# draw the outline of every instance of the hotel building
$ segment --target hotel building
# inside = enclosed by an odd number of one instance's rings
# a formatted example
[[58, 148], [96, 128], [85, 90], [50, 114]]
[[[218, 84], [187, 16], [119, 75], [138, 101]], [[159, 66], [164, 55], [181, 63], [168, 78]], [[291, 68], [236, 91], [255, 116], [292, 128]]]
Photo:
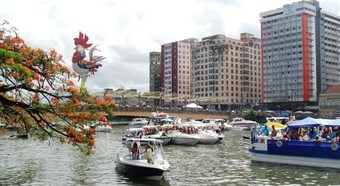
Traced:
[[165, 44], [161, 46], [161, 76], [162, 98], [165, 103], [176, 101], [176, 103], [187, 98], [190, 98], [192, 93], [192, 57], [192, 47], [198, 40], [193, 38]]
[[251, 34], [246, 33], [242, 33], [240, 40], [227, 37], [223, 35], [215, 35], [203, 38], [201, 42], [195, 43], [193, 47], [193, 96], [199, 101], [201, 105], [207, 104], [214, 109], [230, 109], [230, 106], [235, 105], [254, 105], [261, 102], [261, 76], [261, 52], [260, 39], [256, 38]]

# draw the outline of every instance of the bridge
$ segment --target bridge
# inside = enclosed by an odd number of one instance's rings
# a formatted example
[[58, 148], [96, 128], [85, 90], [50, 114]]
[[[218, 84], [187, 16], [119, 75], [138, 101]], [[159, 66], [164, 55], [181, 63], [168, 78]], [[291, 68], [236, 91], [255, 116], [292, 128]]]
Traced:
[[182, 118], [191, 118], [197, 120], [202, 120], [207, 118], [216, 119], [229, 119], [228, 113], [224, 111], [214, 111], [194, 110], [189, 110], [173, 109], [169, 109], [141, 108], [127, 108], [129, 109], [123, 108], [118, 108], [114, 111], [115, 117], [150, 117], [152, 112], [161, 112], [168, 113], [170, 117], [171, 116], [174, 116]]

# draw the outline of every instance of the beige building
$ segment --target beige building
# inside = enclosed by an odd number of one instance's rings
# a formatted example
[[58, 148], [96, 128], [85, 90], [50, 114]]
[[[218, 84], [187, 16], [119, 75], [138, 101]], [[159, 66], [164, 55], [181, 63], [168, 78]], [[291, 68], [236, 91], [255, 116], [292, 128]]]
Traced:
[[339, 112], [340, 110], [340, 85], [331, 85], [319, 96], [319, 104], [320, 112], [325, 113], [330, 113]]
[[197, 42], [193, 48], [193, 97], [202, 105], [206, 104], [215, 108], [216, 109], [225, 109], [231, 105], [254, 105], [260, 103], [262, 82], [261, 75], [261, 44], [260, 39], [256, 38], [251, 34], [246, 33], [242, 33], [240, 39], [240, 40], [227, 37], [223, 35], [215, 35], [203, 38], [201, 42]]

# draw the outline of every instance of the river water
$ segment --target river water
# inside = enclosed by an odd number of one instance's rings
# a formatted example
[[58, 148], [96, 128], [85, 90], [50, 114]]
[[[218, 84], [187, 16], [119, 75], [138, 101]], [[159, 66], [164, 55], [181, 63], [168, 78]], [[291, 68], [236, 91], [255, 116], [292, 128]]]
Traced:
[[250, 162], [250, 155], [247, 149], [249, 142], [241, 137], [250, 132], [238, 130], [226, 131], [223, 143], [212, 145], [198, 145], [194, 147], [178, 146], [173, 145], [163, 146], [171, 166], [171, 170], [166, 172], [164, 178], [159, 181], [151, 181], [139, 179], [131, 179], [118, 175], [115, 171], [115, 160], [118, 153], [124, 154], [128, 152], [121, 143], [122, 132], [128, 127], [123, 125], [115, 125], [110, 133], [96, 133], [96, 145], [93, 156], [82, 155], [75, 146], [60, 144], [55, 141], [41, 141], [30, 139], [25, 140], [8, 138], [9, 133], [0, 135], [0, 185], [120, 185], [215, 185], [333, 185], [340, 185], [339, 170], [309, 168], [306, 167], [259, 163]]

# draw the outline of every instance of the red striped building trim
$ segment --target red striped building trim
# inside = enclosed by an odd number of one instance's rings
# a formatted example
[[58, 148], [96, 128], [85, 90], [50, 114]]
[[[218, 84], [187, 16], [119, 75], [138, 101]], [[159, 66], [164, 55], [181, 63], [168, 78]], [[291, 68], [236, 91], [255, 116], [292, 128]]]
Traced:
[[303, 15], [302, 13], [302, 41], [303, 59], [303, 101], [310, 101], [310, 78], [309, 59], [309, 53], [310, 55], [309, 46], [309, 41], [308, 22], [308, 14], [304, 13]]

